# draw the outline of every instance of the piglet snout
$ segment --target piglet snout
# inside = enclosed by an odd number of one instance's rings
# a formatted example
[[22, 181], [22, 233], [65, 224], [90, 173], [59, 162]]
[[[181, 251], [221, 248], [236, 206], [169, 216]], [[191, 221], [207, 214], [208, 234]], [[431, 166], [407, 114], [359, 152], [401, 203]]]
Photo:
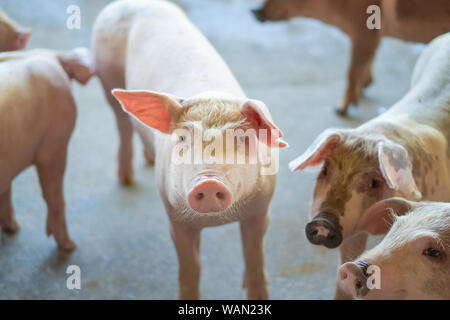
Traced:
[[200, 213], [220, 212], [226, 210], [230, 205], [232, 200], [232, 196], [229, 190], [226, 185], [216, 179], [208, 179], [202, 181], [194, 186], [192, 190], [188, 193], [188, 203], [191, 208], [196, 211]]
[[330, 219], [326, 218], [326, 214], [320, 214], [306, 225], [305, 231], [308, 239], [312, 244], [319, 245], [323, 245], [328, 248], [336, 248], [341, 244], [342, 240], [342, 235], [338, 228]]
[[260, 8], [256, 8], [251, 10], [251, 11], [255, 17], [258, 21], [262, 22], [266, 21], [266, 19], [263, 8], [262, 7]]
[[338, 282], [340, 287], [345, 291], [350, 294], [354, 297], [363, 297], [367, 294], [369, 290], [367, 286], [367, 276], [366, 272], [368, 264], [363, 261], [359, 261], [355, 262], [348, 262], [344, 264], [339, 268], [338, 275]]

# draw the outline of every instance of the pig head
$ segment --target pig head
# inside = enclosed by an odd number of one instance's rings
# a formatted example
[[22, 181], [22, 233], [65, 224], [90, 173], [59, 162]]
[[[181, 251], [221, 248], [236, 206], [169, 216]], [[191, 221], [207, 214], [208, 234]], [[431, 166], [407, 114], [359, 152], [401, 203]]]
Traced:
[[372, 228], [379, 222], [376, 217], [367, 216], [365, 212], [373, 204], [378, 201], [389, 197], [400, 196], [418, 201], [422, 196], [416, 185], [412, 172], [412, 164], [409, 158], [407, 150], [399, 144], [381, 135], [366, 135], [358, 133], [355, 129], [342, 130], [336, 129], [328, 129], [322, 133], [302, 155], [288, 164], [292, 171], [301, 170], [309, 166], [316, 166], [323, 164], [315, 186], [311, 211], [311, 220], [306, 226], [306, 236], [311, 243], [332, 248], [338, 247], [343, 239], [359, 231], [367, 231], [373, 234], [379, 234], [380, 230]]
[[[236, 98], [225, 94], [208, 92], [189, 98], [182, 98], [167, 94], [147, 91], [120, 90], [116, 89], [112, 93], [120, 102], [124, 110], [150, 130], [149, 135], [155, 129], [160, 133], [170, 136], [170, 139], [164, 139], [164, 143], [156, 146], [157, 160], [163, 154], [167, 156], [163, 190], [167, 197], [170, 207], [177, 208], [174, 219], [179, 220], [195, 219], [210, 214], [215, 215], [216, 224], [229, 222], [237, 219], [239, 204], [253, 192], [260, 181], [260, 162], [253, 156], [262, 148], [274, 149], [287, 146], [281, 139], [282, 133], [274, 124], [266, 107], [261, 101]], [[160, 171], [156, 175], [163, 175]]]
[[434, 202], [415, 202], [400, 198], [390, 198], [376, 203], [368, 209], [366, 214], [387, 221], [378, 226], [380, 231], [386, 230], [386, 223], [392, 226], [383, 241], [372, 249], [365, 252], [356, 261], [344, 263], [338, 270], [338, 282], [341, 288], [355, 298], [370, 299], [450, 299], [450, 204]]
[[24, 49], [32, 33], [32, 29], [22, 27], [18, 25], [15, 21], [8, 17], [4, 11], [0, 10], [0, 51], [10, 51]]

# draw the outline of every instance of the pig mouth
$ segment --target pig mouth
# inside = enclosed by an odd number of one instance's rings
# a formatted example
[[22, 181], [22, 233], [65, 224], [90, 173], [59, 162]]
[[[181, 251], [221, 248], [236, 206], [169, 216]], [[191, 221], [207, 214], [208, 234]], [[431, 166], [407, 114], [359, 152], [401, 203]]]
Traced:
[[338, 219], [334, 215], [327, 212], [320, 212], [313, 220], [306, 225], [305, 229], [306, 237], [312, 244], [317, 245], [322, 245], [330, 249], [337, 248], [341, 244], [343, 239], [342, 232], [342, 228], [339, 224]]

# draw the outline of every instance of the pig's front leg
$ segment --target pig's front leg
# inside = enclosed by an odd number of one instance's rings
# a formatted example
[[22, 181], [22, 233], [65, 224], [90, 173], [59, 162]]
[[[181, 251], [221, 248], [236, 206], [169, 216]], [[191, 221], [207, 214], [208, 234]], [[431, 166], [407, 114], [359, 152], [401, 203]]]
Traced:
[[201, 230], [189, 227], [175, 222], [171, 222], [171, 235], [176, 248], [179, 264], [179, 286], [177, 298], [183, 300], [195, 300], [201, 298], [199, 287], [201, 266], [200, 255], [200, 234]]
[[66, 157], [67, 151], [65, 150], [49, 156], [49, 160], [38, 161], [36, 164], [44, 199], [45, 199], [48, 208], [47, 225], [46, 231], [48, 236], [53, 235], [60, 248], [69, 251], [75, 249], [75, 244], [70, 237], [67, 228], [65, 216], [65, 204], [63, 194], [63, 181], [66, 162]]
[[266, 278], [264, 270], [264, 254], [263, 241], [268, 225], [268, 214], [266, 213], [263, 215], [240, 221], [240, 226], [243, 249], [245, 264], [245, 270], [244, 274], [243, 287], [247, 289], [247, 298], [252, 300], [259, 299], [267, 299], [269, 298]]
[[15, 232], [19, 229], [19, 225], [16, 220], [15, 217], [11, 199], [11, 186], [6, 191], [0, 194], [0, 226], [4, 232], [11, 233]]
[[[352, 261], [359, 257], [365, 250], [367, 241], [368, 235], [367, 233], [359, 233], [349, 238], [344, 240], [340, 247], [341, 261], [341, 265], [348, 261]], [[335, 300], [351, 300], [352, 296], [346, 293], [337, 285], [335, 295]]]
[[347, 90], [342, 103], [337, 110], [338, 114], [345, 115], [347, 112], [348, 108], [352, 102], [356, 104], [359, 100], [363, 87], [371, 82], [371, 65], [381, 38], [378, 34], [363, 34], [352, 38], [352, 54], [350, 68], [348, 74]]

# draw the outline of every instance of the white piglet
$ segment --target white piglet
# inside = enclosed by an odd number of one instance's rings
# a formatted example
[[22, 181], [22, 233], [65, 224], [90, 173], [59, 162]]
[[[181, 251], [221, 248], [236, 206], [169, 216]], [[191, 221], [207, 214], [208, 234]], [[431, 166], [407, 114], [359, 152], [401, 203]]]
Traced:
[[107, 97], [115, 113], [120, 135], [119, 162], [119, 181], [125, 184], [133, 182], [131, 138], [135, 127], [144, 143], [145, 156], [149, 162], [155, 161], [155, 171], [158, 188], [171, 224], [171, 233], [179, 259], [179, 284], [178, 297], [182, 299], [200, 299], [199, 285], [200, 275], [200, 231], [207, 226], [215, 226], [236, 221], [240, 222], [245, 263], [244, 284], [250, 299], [268, 299], [264, 269], [263, 240], [268, 224], [269, 205], [274, 191], [278, 164], [278, 148], [287, 146], [281, 139], [281, 132], [273, 122], [266, 106], [260, 101], [248, 99], [225, 63], [205, 38], [189, 21], [178, 7], [167, 1], [118, 1], [106, 7], [95, 22], [93, 41], [97, 70]]

